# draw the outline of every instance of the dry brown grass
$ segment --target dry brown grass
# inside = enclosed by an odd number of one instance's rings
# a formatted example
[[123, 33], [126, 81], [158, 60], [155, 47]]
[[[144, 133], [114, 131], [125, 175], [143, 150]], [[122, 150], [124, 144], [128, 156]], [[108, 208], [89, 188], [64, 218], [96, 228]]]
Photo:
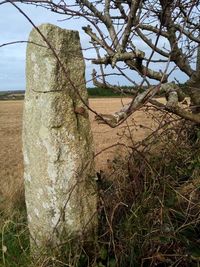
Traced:
[[[6, 209], [8, 210], [17, 204], [23, 197], [23, 168], [22, 145], [21, 135], [22, 127], [23, 101], [0, 101], [0, 141], [1, 145], [0, 154], [0, 160], [1, 164], [0, 173], [0, 207], [6, 203]], [[119, 142], [121, 143], [128, 144], [132, 140], [136, 141], [141, 140], [149, 133], [153, 127], [153, 121], [149, 119], [147, 114], [143, 111], [138, 111], [126, 122], [122, 124], [119, 128], [113, 129], [106, 125], [98, 125], [96, 121], [94, 121], [94, 115], [90, 113], [90, 117], [92, 124], [92, 130], [94, 135], [95, 151], [97, 154], [102, 150]], [[99, 99], [90, 99], [90, 104], [92, 108], [101, 113], [111, 113], [119, 109], [124, 104], [125, 104], [131, 100], [127, 98], [123, 99], [115, 98], [103, 98]], [[122, 157], [122, 148], [114, 147], [108, 150], [107, 150], [96, 157], [96, 167], [97, 171], [101, 169], [104, 170], [107, 168], [107, 162], [113, 158], [113, 155], [120, 154]], [[139, 124], [144, 125], [141, 127], [135, 126]], [[133, 139], [129, 138], [131, 134]]]
[[[199, 227], [200, 223], [199, 216], [199, 137], [199, 127], [195, 130], [193, 124], [178, 120], [178, 118], [160, 111], [156, 112], [148, 106], [137, 112], [117, 129], [112, 129], [105, 125], [99, 125], [94, 120], [94, 115], [90, 114], [96, 152], [99, 155], [95, 158], [97, 171], [103, 170], [99, 176], [98, 186], [99, 204], [98, 208], [99, 224], [98, 242], [91, 259], [96, 261], [105, 266], [118, 262], [120, 266], [153, 266], [157, 265], [184, 266], [198, 266], [200, 249], [198, 242]], [[1, 161], [0, 178], [0, 212], [4, 209], [12, 211], [0, 221], [2, 249], [6, 248], [6, 252], [2, 254], [6, 266], [27, 266], [27, 262], [31, 262], [27, 248], [29, 243], [23, 212], [13, 213], [13, 208], [23, 200], [23, 161], [21, 148], [22, 144], [21, 139], [23, 101], [0, 102], [0, 138], [1, 144], [0, 157]], [[101, 113], [111, 113], [119, 108], [122, 104], [120, 99], [90, 99], [90, 106]], [[89, 259], [90, 252], [84, 249], [78, 260]], [[156, 129], [156, 133], [139, 145], [138, 141], [143, 140]], [[119, 141], [123, 146], [113, 146]], [[110, 146], [110, 150], [99, 152]], [[37, 266], [35, 262], [28, 266]], [[130, 99], [123, 99], [124, 104]], [[126, 150], [129, 145], [133, 148]], [[127, 151], [131, 152], [125, 155]]]

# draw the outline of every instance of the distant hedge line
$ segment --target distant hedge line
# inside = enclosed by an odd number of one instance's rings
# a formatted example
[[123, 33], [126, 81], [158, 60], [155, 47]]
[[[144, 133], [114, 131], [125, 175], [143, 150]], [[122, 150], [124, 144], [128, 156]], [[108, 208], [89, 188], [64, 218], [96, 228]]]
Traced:
[[[126, 95], [122, 93], [116, 93], [109, 89], [100, 88], [94, 87], [90, 87], [92, 88], [87, 88], [88, 94], [91, 97], [115, 97], [124, 96], [128, 96], [126, 93]], [[130, 87], [126, 86], [122, 87], [125, 89], [130, 89]]]
[[[91, 88], [87, 88], [88, 93], [89, 97], [116, 97], [129, 96], [129, 94], [117, 93], [116, 93], [109, 89], [106, 89], [94, 87], [89, 87]], [[23, 99], [23, 98], [25, 91], [21, 90], [15, 91], [9, 90], [11, 91], [1, 91], [0, 94], [0, 100], [13, 99]], [[136, 90], [139, 88], [135, 87], [135, 88], [127, 86], [124, 86], [121, 88], [126, 89], [131, 89]], [[185, 87], [185, 85], [181, 85], [181, 87], [187, 94], [187, 91]], [[162, 96], [162, 93], [161, 93], [157, 96]], [[140, 90], [142, 91], [141, 92], [145, 89], [144, 88]]]

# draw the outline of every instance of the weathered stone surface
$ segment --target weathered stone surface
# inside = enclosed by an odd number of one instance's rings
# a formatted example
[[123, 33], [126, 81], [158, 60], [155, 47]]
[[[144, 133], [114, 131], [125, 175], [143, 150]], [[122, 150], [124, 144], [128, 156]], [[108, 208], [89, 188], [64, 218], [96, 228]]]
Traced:
[[[94, 165], [93, 154], [93, 142], [87, 110], [82, 114], [74, 111], [85, 107], [73, 89], [52, 52], [47, 46], [37, 31], [34, 28], [30, 34], [29, 41], [41, 44], [40, 46], [29, 43], [27, 49], [27, 58], [26, 69], [27, 85], [25, 99], [23, 127], [23, 141], [25, 193], [29, 227], [32, 240], [32, 246], [37, 246], [41, 248], [45, 248], [55, 246], [67, 238], [76, 235], [93, 232], [96, 222], [96, 194]], [[81, 50], [78, 32], [65, 30], [50, 24], [42, 24], [39, 29], [49, 41], [68, 71], [70, 78], [74, 83], [83, 99], [87, 102], [87, 94], [84, 75], [85, 68]]]

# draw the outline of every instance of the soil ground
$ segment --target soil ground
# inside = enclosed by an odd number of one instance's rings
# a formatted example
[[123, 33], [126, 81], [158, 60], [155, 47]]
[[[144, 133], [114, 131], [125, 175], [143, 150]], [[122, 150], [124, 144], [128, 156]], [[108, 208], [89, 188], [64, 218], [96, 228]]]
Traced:
[[[0, 101], [0, 142], [1, 146], [0, 153], [0, 202], [8, 197], [9, 199], [16, 198], [16, 194], [19, 195], [19, 189], [23, 188], [23, 168], [22, 145], [22, 140], [21, 136], [22, 130], [23, 101]], [[96, 169], [97, 171], [106, 169], [115, 155], [123, 156], [122, 146], [113, 146], [118, 143], [122, 143], [127, 145], [133, 142], [144, 139], [144, 137], [152, 131], [151, 129], [154, 128], [154, 124], [153, 120], [148, 118], [149, 115], [143, 110], [137, 112], [124, 123], [117, 128], [113, 129], [106, 125], [99, 125], [94, 119], [94, 114], [90, 114], [92, 129], [94, 137], [95, 153], [98, 153], [110, 146], [113, 147], [99, 154], [96, 158]], [[118, 110], [131, 100], [127, 98], [123, 99], [117, 98], [96, 98], [94, 99], [90, 99], [90, 106], [98, 112], [108, 114]]]
[[[131, 145], [132, 142], [136, 142], [142, 140], [149, 134], [150, 134], [155, 127], [153, 120], [149, 116], [144, 109], [142, 111], [138, 111], [133, 114], [128, 120], [116, 128], [111, 128], [107, 125], [103, 124], [98, 124], [94, 119], [94, 114], [90, 114], [94, 139], [95, 148], [95, 152], [99, 153], [103, 150], [111, 146], [111, 148], [104, 151], [96, 157], [96, 166], [97, 170], [101, 169], [104, 170], [107, 166], [108, 161], [112, 160], [114, 156], [118, 155], [122, 155], [122, 146], [113, 146], [118, 143], [127, 145]], [[110, 98], [105, 99], [101, 98], [96, 99], [90, 99], [90, 106], [99, 113], [111, 114], [119, 110], [124, 105], [130, 102], [130, 98], [122, 98], [124, 99], [116, 98]]]

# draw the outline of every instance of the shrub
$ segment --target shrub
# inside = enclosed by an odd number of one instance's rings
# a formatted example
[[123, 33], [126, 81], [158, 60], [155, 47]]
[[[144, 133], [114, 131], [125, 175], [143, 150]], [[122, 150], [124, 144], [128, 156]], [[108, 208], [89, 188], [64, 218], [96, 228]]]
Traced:
[[199, 266], [200, 256], [200, 179], [200, 141], [199, 136], [200, 128], [184, 121], [173, 125], [167, 125], [163, 133], [158, 136], [154, 135], [141, 145], [140, 149], [133, 149], [131, 153], [123, 161], [120, 157], [113, 162], [113, 168], [115, 170], [109, 180], [112, 181], [111, 185], [100, 191], [101, 207], [101, 222], [99, 240], [104, 252], [102, 257], [101, 266], [112, 266], [113, 261], [118, 266]]

